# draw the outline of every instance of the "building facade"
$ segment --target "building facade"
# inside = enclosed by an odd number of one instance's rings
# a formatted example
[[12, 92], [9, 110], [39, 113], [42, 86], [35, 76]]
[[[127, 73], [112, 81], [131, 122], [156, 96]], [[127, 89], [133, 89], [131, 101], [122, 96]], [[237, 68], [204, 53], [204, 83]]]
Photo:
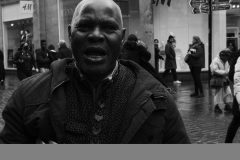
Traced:
[[[189, 70], [188, 66], [184, 63], [183, 59], [192, 40], [192, 36], [196, 35], [199, 36], [205, 45], [206, 57], [205, 71], [208, 69], [208, 48], [209, 44], [208, 39], [208, 14], [193, 14], [188, 0], [173, 0], [169, 6], [158, 1], [159, 5], [156, 5], [157, 0], [115, 0], [119, 5], [122, 10], [124, 23], [124, 27], [127, 28], [126, 36], [129, 34], [135, 34], [143, 41], [147, 44], [149, 50], [152, 54], [151, 64], [154, 64], [154, 57], [153, 40], [158, 39], [160, 43], [160, 48], [165, 49], [163, 48], [170, 33], [176, 35], [177, 44], [176, 48], [178, 72], [188, 72]], [[72, 15], [77, 4], [80, 0], [0, 0], [0, 21], [2, 25], [0, 25], [0, 49], [4, 51], [5, 59], [4, 63], [6, 69], [14, 69], [15, 65], [11, 62], [13, 57], [19, 47], [21, 37], [20, 32], [22, 30], [28, 30], [32, 35], [32, 42], [34, 45], [34, 49], [40, 48], [40, 40], [46, 40], [48, 45], [53, 44], [57, 49], [59, 40], [65, 39], [69, 46], [67, 27], [71, 22]], [[228, 43], [233, 43], [236, 49], [240, 46], [239, 41], [240, 13], [239, 9], [232, 9], [227, 11], [226, 10], [213, 12], [213, 40], [212, 45], [213, 49], [213, 57], [217, 55], [221, 49], [225, 49]], [[164, 61], [159, 61], [159, 71], [164, 70]], [[240, 0], [233, 0], [238, 2]]]

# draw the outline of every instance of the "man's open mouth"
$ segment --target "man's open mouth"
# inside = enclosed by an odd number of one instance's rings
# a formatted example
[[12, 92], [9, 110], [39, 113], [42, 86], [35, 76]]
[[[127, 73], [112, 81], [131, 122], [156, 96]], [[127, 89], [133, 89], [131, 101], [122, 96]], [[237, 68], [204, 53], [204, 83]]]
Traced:
[[103, 62], [105, 59], [107, 55], [106, 51], [104, 49], [100, 48], [90, 47], [92, 48], [87, 48], [84, 54], [84, 58], [90, 62], [95, 63]]

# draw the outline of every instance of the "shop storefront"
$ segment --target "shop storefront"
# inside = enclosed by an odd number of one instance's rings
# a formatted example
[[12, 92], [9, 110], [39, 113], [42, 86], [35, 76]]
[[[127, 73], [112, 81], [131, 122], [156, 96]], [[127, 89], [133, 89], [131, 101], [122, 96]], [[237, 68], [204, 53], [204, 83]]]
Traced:
[[[208, 50], [209, 46], [208, 35], [209, 31], [208, 20], [208, 13], [200, 13], [194, 14], [193, 9], [189, 4], [190, 0], [180, 0], [176, 1], [172, 1], [169, 7], [166, 3], [163, 5], [159, 2], [159, 4], [153, 6], [154, 26], [154, 38], [159, 40], [161, 49], [164, 54], [164, 47], [170, 34], [174, 34], [176, 38], [177, 43], [175, 51], [176, 52], [177, 68], [178, 72], [189, 72], [189, 67], [184, 61], [184, 56], [186, 55], [189, 45], [192, 41], [192, 37], [196, 35], [200, 37], [202, 41], [205, 45], [205, 67], [203, 70], [207, 71], [209, 62], [208, 55], [209, 55]], [[212, 22], [212, 58], [218, 55], [221, 50], [232, 45], [235, 51], [240, 47], [239, 37], [240, 21], [240, 8], [238, 8], [240, 4], [240, 0], [232, 0], [231, 5], [231, 9], [227, 10], [219, 10], [213, 11]], [[159, 68], [160, 72], [164, 70], [164, 61], [159, 60]], [[219, 0], [215, 0], [215, 2], [223, 2]], [[224, 2], [228, 2], [226, 0]], [[197, 0], [194, 1], [197, 2]]]
[[19, 3], [21, 2], [11, 4], [7, 4], [1, 7], [2, 12], [1, 16], [2, 22], [2, 48], [4, 55], [4, 64], [6, 69], [10, 69], [10, 70], [15, 68], [15, 66], [13, 63], [13, 58], [15, 54], [20, 46], [20, 42], [22, 37], [25, 32], [29, 32], [27, 33], [32, 36], [33, 30], [33, 21], [32, 23], [33, 15], [33, 3], [28, 1], [26, 2], [28, 3]]

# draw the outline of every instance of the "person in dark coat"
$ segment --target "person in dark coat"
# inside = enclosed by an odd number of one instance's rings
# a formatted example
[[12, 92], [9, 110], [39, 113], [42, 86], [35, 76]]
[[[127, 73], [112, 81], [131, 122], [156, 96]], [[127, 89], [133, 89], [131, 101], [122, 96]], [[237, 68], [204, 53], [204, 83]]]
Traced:
[[4, 56], [2, 51], [0, 49], [0, 84], [3, 85], [5, 80], [5, 74], [4, 61]]
[[72, 53], [71, 49], [68, 48], [65, 41], [63, 40], [62, 39], [59, 43], [59, 47], [58, 51], [57, 55], [58, 53], [58, 58], [61, 59], [68, 58], [72, 58]]
[[120, 57], [120, 59], [130, 60], [135, 62], [138, 64], [150, 73], [165, 86], [167, 86], [163, 81], [159, 74], [158, 73], [149, 62], [151, 58], [151, 53], [147, 50], [146, 46], [143, 42], [138, 40], [137, 36], [133, 34], [130, 34], [125, 42], [123, 46], [122, 53], [122, 54]]
[[50, 63], [51, 63], [59, 58], [57, 58], [57, 53], [55, 49], [54, 44], [53, 46], [52, 44], [48, 46], [48, 54], [50, 59]]
[[163, 80], [170, 72], [171, 71], [173, 78], [173, 82], [180, 85], [181, 81], [177, 80], [177, 75], [176, 71], [177, 67], [176, 60], [176, 54], [174, 49], [174, 45], [172, 44], [176, 43], [176, 41], [174, 37], [175, 36], [170, 35], [168, 39], [167, 44], [165, 46], [165, 52], [166, 56], [165, 65], [165, 70], [163, 74]]
[[39, 69], [39, 70], [41, 73], [44, 72], [48, 71], [51, 63], [51, 59], [48, 53], [47, 45], [45, 40], [41, 40], [41, 48], [36, 50], [35, 53], [36, 51], [36, 59], [37, 65]]
[[8, 102], [2, 114], [5, 124], [3, 129], [0, 134], [0, 143], [75, 143], [82, 144], [86, 143], [99, 144], [117, 144], [121, 143], [125, 144], [162, 143], [168, 144], [185, 143], [190, 143], [181, 117], [173, 98], [168, 92], [164, 86], [141, 67], [135, 63], [131, 61], [118, 60], [121, 51], [121, 47], [125, 32], [120, 8], [113, 0], [82, 0], [77, 6], [73, 15], [72, 22], [68, 29], [74, 59], [63, 59], [58, 61], [54, 61], [51, 66], [51, 71], [39, 74], [22, 82]]
[[28, 48], [28, 44], [26, 42], [23, 46], [23, 49], [19, 48], [18, 52], [15, 54], [14, 59], [14, 63], [16, 64], [17, 68], [17, 76], [20, 81], [28, 77], [32, 76], [33, 72], [32, 71], [33, 67], [35, 67], [35, 62], [34, 57], [31, 52], [30, 52]]
[[198, 36], [193, 36], [192, 45], [191, 43], [189, 50], [188, 48], [189, 60], [188, 64], [194, 81], [195, 90], [196, 91], [189, 96], [193, 97], [199, 97], [199, 98], [204, 96], [202, 84], [201, 79], [201, 69], [205, 67], [205, 49], [204, 44], [203, 44]]

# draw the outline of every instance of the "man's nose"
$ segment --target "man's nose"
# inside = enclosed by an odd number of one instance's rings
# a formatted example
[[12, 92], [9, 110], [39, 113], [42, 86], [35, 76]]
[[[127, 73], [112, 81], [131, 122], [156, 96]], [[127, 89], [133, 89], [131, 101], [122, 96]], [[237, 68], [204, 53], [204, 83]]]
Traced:
[[96, 26], [93, 30], [92, 33], [89, 34], [88, 39], [90, 42], [100, 42], [104, 41], [104, 37], [101, 31], [100, 27]]

